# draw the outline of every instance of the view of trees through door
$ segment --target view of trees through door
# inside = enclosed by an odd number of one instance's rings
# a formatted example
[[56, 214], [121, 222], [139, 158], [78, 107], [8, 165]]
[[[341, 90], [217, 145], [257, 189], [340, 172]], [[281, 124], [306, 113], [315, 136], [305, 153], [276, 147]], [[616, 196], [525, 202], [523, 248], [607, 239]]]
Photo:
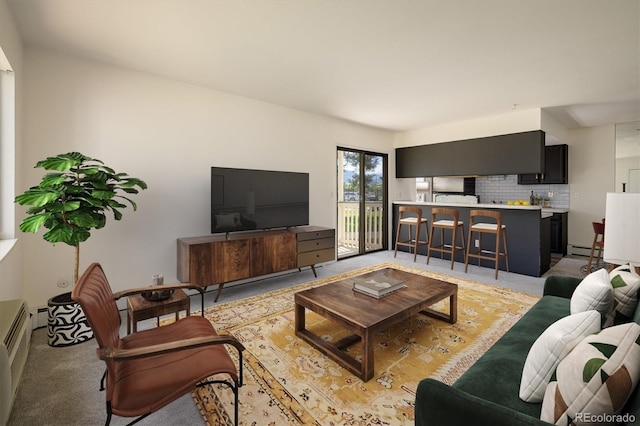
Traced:
[[337, 157], [338, 188], [337, 193], [338, 219], [338, 259], [365, 253], [370, 251], [387, 249], [386, 214], [387, 170], [388, 155], [343, 148], [338, 148]]

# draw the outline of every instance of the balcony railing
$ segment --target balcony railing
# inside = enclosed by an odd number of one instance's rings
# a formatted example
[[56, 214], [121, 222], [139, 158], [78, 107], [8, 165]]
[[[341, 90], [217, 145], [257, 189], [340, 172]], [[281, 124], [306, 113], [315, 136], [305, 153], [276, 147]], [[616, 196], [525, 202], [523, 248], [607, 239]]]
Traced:
[[[342, 252], [354, 252], [358, 250], [360, 243], [359, 237], [360, 233], [360, 203], [356, 201], [351, 202], [338, 202], [338, 245]], [[369, 251], [383, 248], [383, 221], [384, 219], [382, 202], [365, 202], [365, 220], [364, 235], [365, 251]]]

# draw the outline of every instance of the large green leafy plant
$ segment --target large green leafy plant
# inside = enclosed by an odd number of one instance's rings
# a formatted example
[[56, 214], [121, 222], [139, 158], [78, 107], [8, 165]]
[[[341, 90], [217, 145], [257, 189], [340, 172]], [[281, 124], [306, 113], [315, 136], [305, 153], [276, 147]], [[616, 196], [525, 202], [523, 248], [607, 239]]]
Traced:
[[88, 157], [78, 152], [72, 152], [47, 158], [37, 163], [35, 167], [51, 171], [44, 176], [38, 186], [32, 187], [14, 199], [18, 204], [32, 206], [27, 211], [28, 216], [20, 223], [20, 231], [36, 233], [43, 225], [48, 231], [42, 236], [45, 240], [53, 244], [61, 242], [75, 247], [74, 284], [78, 279], [79, 257], [80, 243], [89, 239], [91, 229], [99, 229], [105, 226], [108, 212], [112, 213], [115, 220], [123, 218], [121, 210], [127, 207], [126, 201], [136, 211], [137, 204], [127, 196], [148, 188], [144, 181], [129, 176], [125, 173], [116, 173], [112, 168], [105, 166], [102, 161]]

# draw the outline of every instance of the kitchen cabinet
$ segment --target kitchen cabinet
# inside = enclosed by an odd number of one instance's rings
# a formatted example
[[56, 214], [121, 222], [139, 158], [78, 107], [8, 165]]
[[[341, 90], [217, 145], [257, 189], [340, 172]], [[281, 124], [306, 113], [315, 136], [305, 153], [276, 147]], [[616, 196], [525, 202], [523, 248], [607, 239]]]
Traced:
[[555, 253], [562, 254], [564, 257], [567, 253], [567, 249], [568, 231], [567, 221], [568, 213], [554, 213], [551, 218], [550, 227], [551, 240], [550, 243], [550, 252]]
[[545, 133], [541, 130], [503, 135], [415, 146], [396, 149], [396, 178], [403, 178], [445, 176], [461, 176], [530, 173], [542, 173], [544, 162], [544, 145]]
[[568, 147], [565, 143], [561, 145], [550, 145], [545, 147], [545, 162], [544, 173], [540, 174], [518, 174], [518, 184], [524, 185], [531, 184], [568, 184]]

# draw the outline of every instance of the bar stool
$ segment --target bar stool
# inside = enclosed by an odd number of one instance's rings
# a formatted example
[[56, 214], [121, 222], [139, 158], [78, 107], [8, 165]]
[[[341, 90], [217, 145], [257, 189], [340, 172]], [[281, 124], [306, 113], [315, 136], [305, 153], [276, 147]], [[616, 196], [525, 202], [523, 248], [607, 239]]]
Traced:
[[[429, 235], [428, 220], [422, 217], [422, 208], [405, 206], [399, 206], [399, 215], [397, 227], [394, 257], [397, 255], [398, 246], [407, 246], [413, 249], [414, 255], [414, 263], [416, 260], [418, 248], [421, 245], [428, 246]], [[409, 225], [409, 240], [400, 241], [401, 229], [403, 225]], [[423, 241], [420, 241], [420, 231], [422, 223], [424, 225], [427, 240]], [[415, 237], [412, 237], [412, 232], [414, 225], [416, 228]]]
[[[431, 237], [429, 240], [427, 256], [427, 265], [432, 251], [439, 251], [442, 259], [443, 253], [449, 253], [451, 257], [451, 268], [453, 271], [456, 250], [462, 250], [463, 254], [465, 251], [465, 245], [464, 226], [463, 222], [459, 220], [459, 213], [456, 209], [446, 208], [432, 208]], [[445, 230], [452, 230], [452, 236], [450, 245], [445, 243], [444, 234]], [[436, 246], [433, 245], [435, 233], [435, 229], [440, 229], [440, 244]], [[458, 228], [461, 228], [460, 238], [461, 240], [461, 246], [456, 246], [457, 242]], [[452, 219], [442, 219], [436, 220], [436, 215], [444, 215]]]
[[[509, 271], [507, 243], [506, 225], [502, 224], [502, 213], [498, 211], [488, 210], [470, 210], [470, 216], [469, 235], [467, 243], [467, 250], [465, 262], [465, 273], [467, 273], [469, 258], [474, 257], [478, 259], [478, 265], [480, 265], [480, 259], [491, 260], [495, 262], [495, 280], [498, 276], [499, 264], [500, 258], [505, 258], [506, 264], [506, 271]], [[495, 251], [485, 250], [482, 249], [482, 234], [494, 234], [496, 239]], [[478, 246], [477, 251], [470, 251], [473, 244], [473, 233], [478, 233]], [[491, 222], [484, 222], [478, 219], [483, 217], [495, 220], [495, 223]], [[500, 244], [502, 240], [504, 251], [500, 253]]]
[[605, 219], [603, 219], [601, 223], [596, 222], [592, 222], [594, 233], [594, 238], [591, 249], [590, 254], [589, 260], [587, 266], [587, 275], [591, 272], [592, 263], [594, 255], [594, 251], [597, 249], [598, 251], [596, 261], [596, 266], [599, 265], [604, 245]]

